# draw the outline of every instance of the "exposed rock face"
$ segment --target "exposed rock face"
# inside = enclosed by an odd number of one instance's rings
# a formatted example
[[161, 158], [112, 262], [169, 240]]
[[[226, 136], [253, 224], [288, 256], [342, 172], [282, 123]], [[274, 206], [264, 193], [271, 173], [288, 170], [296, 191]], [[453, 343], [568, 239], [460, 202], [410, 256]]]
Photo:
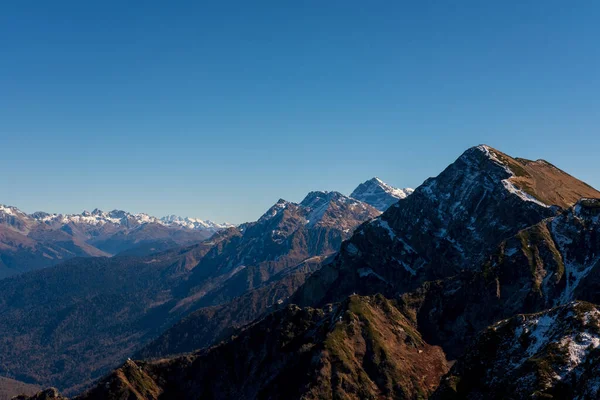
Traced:
[[[600, 197], [600, 193], [565, 173], [546, 163], [517, 160], [486, 146], [478, 146], [468, 150], [437, 177], [429, 179], [408, 197], [400, 201], [379, 217], [360, 227], [349, 241], [344, 244], [336, 261], [313, 275], [293, 300], [301, 305], [322, 304], [342, 298], [354, 291], [367, 294], [380, 292], [392, 296], [415, 288], [425, 281], [449, 277], [464, 269], [477, 269], [482, 261], [501, 241], [515, 235], [518, 231], [557, 214], [559, 207], [543, 202], [561, 197], [563, 204], [583, 193]], [[546, 182], [550, 172], [561, 185]], [[553, 196], [548, 191], [558, 191]]]
[[596, 399], [600, 397], [600, 348], [600, 311], [597, 306], [583, 302], [574, 302], [538, 314], [520, 315], [498, 322], [483, 332], [444, 379], [433, 399], [519, 399], [542, 398], [567, 399]]
[[478, 271], [468, 271], [450, 278], [424, 284], [420, 289], [402, 296], [408, 309], [415, 311], [419, 326], [424, 338], [432, 343], [443, 343], [445, 351], [452, 357], [458, 356], [477, 332], [496, 321], [520, 313], [536, 312], [577, 299], [600, 303], [600, 294], [597, 271], [600, 266], [600, 213], [599, 200], [582, 200], [556, 217], [548, 219], [519, 232], [513, 237], [502, 242], [493, 254]]
[[377, 398], [387, 399], [400, 398], [416, 399], [426, 397], [437, 385], [441, 376], [448, 369], [442, 351], [423, 342], [412, 323], [403, 316], [390, 301], [380, 297], [367, 297], [353, 296], [342, 303], [322, 309], [301, 309], [293, 305], [276, 312], [241, 332], [236, 338], [223, 344], [189, 356], [153, 362], [129, 362], [79, 399], [156, 398], [210, 398], [214, 399], [249, 398], [275, 399], [284, 398], [326, 399], [343, 398], [354, 399]]
[[375, 177], [361, 184], [354, 190], [350, 196], [351, 197], [366, 203], [374, 207], [383, 212], [401, 199], [405, 198], [413, 192], [413, 189], [409, 188], [401, 189], [395, 188]]

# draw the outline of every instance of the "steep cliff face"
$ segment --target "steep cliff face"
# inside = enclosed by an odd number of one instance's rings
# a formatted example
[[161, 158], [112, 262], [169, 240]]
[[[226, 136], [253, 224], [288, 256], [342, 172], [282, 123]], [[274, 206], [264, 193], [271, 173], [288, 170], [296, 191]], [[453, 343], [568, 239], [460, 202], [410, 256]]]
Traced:
[[484, 331], [444, 379], [433, 399], [523, 399], [538, 398], [561, 399], [596, 399], [600, 397], [600, 375], [598, 371], [600, 364], [600, 311], [597, 306], [583, 302], [573, 302], [538, 314], [520, 315], [499, 322]]
[[277, 399], [282, 398], [327, 399], [403, 398], [412, 399], [426, 398], [437, 386], [440, 378], [448, 369], [441, 349], [425, 344], [412, 323], [401, 314], [392, 302], [380, 296], [372, 297], [352, 296], [342, 303], [329, 306], [324, 309], [302, 309], [296, 306], [289, 306], [268, 316], [261, 321], [247, 328], [231, 341], [189, 356], [151, 362], [129, 362], [79, 399], [107, 399], [128, 398], [139, 399], [176, 398], [207, 398], [216, 399], [249, 398]]
[[336, 261], [313, 275], [294, 299], [299, 304], [321, 304], [341, 298], [355, 291], [359, 293], [384, 293], [390, 296], [416, 288], [421, 283], [454, 275], [462, 269], [477, 269], [482, 261], [501, 241], [514, 235], [520, 230], [553, 216], [565, 205], [584, 194], [600, 196], [599, 192], [547, 163], [515, 159], [487, 146], [478, 146], [468, 150], [437, 177], [429, 179], [412, 194], [391, 207], [379, 217], [359, 227], [351, 239], [344, 244]]

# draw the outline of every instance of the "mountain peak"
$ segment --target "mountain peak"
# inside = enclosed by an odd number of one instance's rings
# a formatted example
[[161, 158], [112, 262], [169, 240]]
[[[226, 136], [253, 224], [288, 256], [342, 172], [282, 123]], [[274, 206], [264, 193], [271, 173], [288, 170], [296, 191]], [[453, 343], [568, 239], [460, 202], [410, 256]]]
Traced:
[[348, 197], [336, 191], [310, 191], [307, 195], [299, 204], [305, 207], [314, 207], [333, 200], [340, 200], [344, 201]]
[[518, 196], [524, 200], [534, 202], [546, 207], [555, 205], [564, 208], [568, 208], [583, 197], [600, 197], [600, 192], [583, 182], [573, 177], [545, 160], [539, 159], [535, 161], [522, 158], [514, 158], [502, 152], [487, 145], [479, 145], [469, 149], [456, 161], [462, 161], [472, 169], [483, 169], [486, 165], [481, 163], [482, 157], [491, 161], [491, 164], [500, 167], [507, 174], [501, 173], [495, 177], [504, 186], [507, 191]]
[[7, 215], [23, 215], [24, 213], [17, 208], [18, 207], [4, 205], [0, 204], [0, 213], [3, 213]]
[[413, 192], [413, 189], [409, 188], [401, 189], [396, 188], [386, 183], [376, 176], [360, 184], [352, 193], [350, 197], [366, 203], [376, 208], [381, 211], [384, 211], [399, 200], [405, 198]]
[[267, 221], [273, 218], [279, 214], [288, 207], [291, 203], [281, 198], [272, 206], [259, 218], [257, 222], [259, 223]]

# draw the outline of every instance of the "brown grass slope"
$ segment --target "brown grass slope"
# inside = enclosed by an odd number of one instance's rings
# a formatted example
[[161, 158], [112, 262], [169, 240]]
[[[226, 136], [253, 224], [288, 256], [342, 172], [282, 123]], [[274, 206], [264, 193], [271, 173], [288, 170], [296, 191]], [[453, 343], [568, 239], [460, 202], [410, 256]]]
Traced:
[[352, 296], [343, 302], [318, 309], [290, 306], [269, 315], [259, 322], [246, 328], [231, 340], [220, 345], [191, 355], [148, 362], [128, 361], [94, 388], [77, 398], [81, 400], [104, 399], [166, 399], [175, 398], [198, 399], [276, 399], [280, 398], [293, 399], [425, 399], [435, 390], [441, 377], [448, 369], [444, 355], [440, 348], [426, 344], [416, 330], [415, 325], [398, 310], [395, 303], [380, 296], [366, 297]]
[[574, 177], [550, 163], [541, 159], [534, 161], [522, 158], [513, 158], [493, 148], [489, 148], [498, 158], [512, 170], [515, 176], [509, 179], [514, 185], [547, 205], [556, 205], [562, 208], [567, 208], [575, 203], [582, 198], [600, 198], [600, 192], [586, 183]]

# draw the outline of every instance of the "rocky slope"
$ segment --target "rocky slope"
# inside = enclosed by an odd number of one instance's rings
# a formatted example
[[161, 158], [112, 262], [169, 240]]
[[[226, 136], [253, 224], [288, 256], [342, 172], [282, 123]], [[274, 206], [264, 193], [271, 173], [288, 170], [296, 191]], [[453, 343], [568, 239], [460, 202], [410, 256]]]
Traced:
[[556, 217], [548, 219], [519, 232], [514, 236], [502, 242], [478, 270], [464, 272], [454, 277], [427, 283], [417, 290], [401, 296], [406, 308], [414, 312], [424, 338], [432, 343], [442, 344], [450, 357], [457, 357], [477, 332], [498, 320], [520, 313], [538, 312], [576, 299], [600, 303], [598, 272], [600, 268], [600, 200], [583, 199]]
[[133, 214], [117, 210], [106, 212], [99, 210], [70, 215], [52, 214], [37, 212], [29, 215], [14, 207], [0, 205], [0, 278], [28, 271], [47, 267], [75, 257], [90, 256], [109, 256], [124, 252], [133, 255], [144, 255], [171, 248], [196, 243], [206, 239], [219, 230], [228, 227], [205, 221], [168, 217], [160, 219], [143, 214]]
[[392, 187], [378, 178], [376, 177], [360, 184], [349, 196], [353, 198], [368, 204], [383, 212], [401, 199], [405, 198], [413, 192], [413, 189], [409, 188], [400, 189]]
[[538, 314], [520, 315], [499, 322], [484, 331], [444, 379], [433, 399], [520, 399], [541, 398], [564, 399], [596, 399], [600, 397], [600, 348], [600, 309], [593, 304], [577, 301]]
[[543, 161], [534, 162], [513, 158], [487, 146], [478, 146], [468, 150], [438, 176], [427, 180], [409, 196], [390, 208], [379, 217], [359, 227], [351, 239], [344, 244], [336, 261], [312, 275], [292, 301], [304, 305], [317, 305], [341, 299], [353, 292], [368, 294], [379, 292], [391, 296], [412, 290], [424, 282], [452, 276], [463, 270], [478, 269], [487, 254], [491, 253], [499, 243], [525, 228], [557, 214], [561, 208], [571, 204], [581, 197], [600, 197], [600, 192]]

